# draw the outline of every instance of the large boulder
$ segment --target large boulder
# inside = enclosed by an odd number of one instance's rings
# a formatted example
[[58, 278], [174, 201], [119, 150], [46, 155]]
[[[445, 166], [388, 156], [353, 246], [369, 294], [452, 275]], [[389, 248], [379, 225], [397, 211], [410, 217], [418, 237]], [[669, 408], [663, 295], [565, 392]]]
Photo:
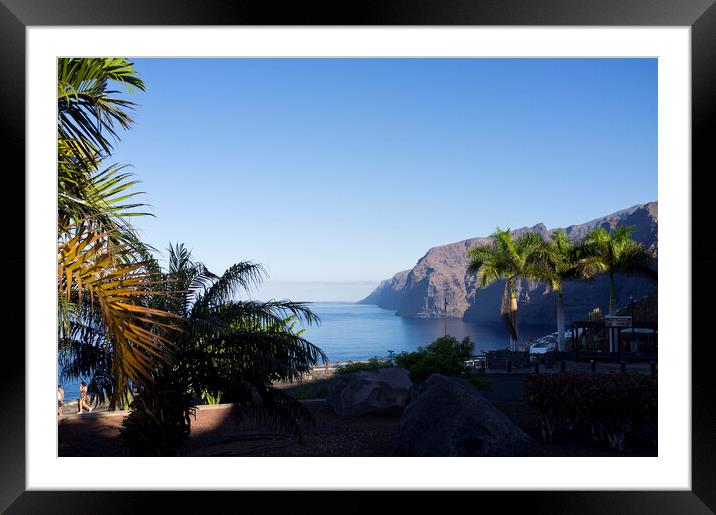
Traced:
[[327, 401], [337, 415], [342, 416], [357, 416], [371, 413], [400, 416], [408, 401], [412, 384], [407, 370], [395, 367], [390, 367], [357, 372], [336, 376], [330, 383], [327, 395]]
[[425, 382], [414, 389], [410, 403], [406, 408], [401, 420], [397, 444], [394, 450], [395, 456], [423, 456], [444, 457], [467, 456], [509, 456], [522, 455], [530, 438], [488, 400], [473, 386], [461, 380], [433, 373]]

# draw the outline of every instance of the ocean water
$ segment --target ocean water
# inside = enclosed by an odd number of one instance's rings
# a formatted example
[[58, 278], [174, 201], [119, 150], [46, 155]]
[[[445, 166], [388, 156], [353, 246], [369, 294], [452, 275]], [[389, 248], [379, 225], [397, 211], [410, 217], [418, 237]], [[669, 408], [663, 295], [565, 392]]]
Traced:
[[[320, 325], [305, 327], [305, 338], [322, 349], [330, 363], [346, 361], [363, 361], [375, 357], [386, 357], [391, 350], [397, 353], [416, 350], [419, 346], [425, 346], [445, 333], [444, 319], [429, 319], [407, 318], [396, 316], [394, 310], [383, 309], [376, 306], [347, 303], [312, 303], [309, 307], [321, 317]], [[447, 319], [447, 333], [460, 339], [469, 336], [475, 344], [475, 354], [479, 354], [483, 351], [506, 348], [510, 342], [504, 326], [499, 323], [487, 326], [467, 322], [457, 319]], [[553, 332], [557, 328], [550, 326], [527, 326], [523, 325], [519, 327], [521, 340], [527, 340]], [[66, 400], [78, 399], [79, 394], [79, 381], [63, 384]]]
[[[389, 350], [399, 353], [405, 351], [414, 351], [419, 347], [427, 345], [445, 334], [445, 319], [408, 318], [396, 316], [394, 310], [383, 309], [377, 306], [345, 303], [315, 303], [310, 306], [321, 318], [320, 325], [306, 328], [304, 337], [322, 349], [327, 356], [329, 362], [350, 361], [361, 361], [376, 357], [386, 357]], [[479, 354], [483, 351], [507, 348], [509, 344], [509, 338], [503, 325], [499, 323], [488, 326], [467, 322], [457, 319], [447, 319], [447, 333], [460, 339], [468, 335], [475, 344], [475, 354]], [[520, 340], [527, 340], [553, 332], [557, 327], [520, 326]]]

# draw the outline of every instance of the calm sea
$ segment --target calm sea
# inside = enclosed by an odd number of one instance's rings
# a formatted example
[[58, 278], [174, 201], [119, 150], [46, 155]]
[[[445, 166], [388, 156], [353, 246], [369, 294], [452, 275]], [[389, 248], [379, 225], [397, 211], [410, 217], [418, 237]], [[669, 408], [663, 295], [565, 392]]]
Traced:
[[[375, 357], [385, 357], [390, 349], [396, 353], [415, 350], [419, 347], [427, 345], [445, 334], [445, 323], [443, 319], [408, 318], [396, 316], [394, 310], [383, 309], [376, 306], [344, 303], [315, 303], [310, 306], [321, 318], [321, 325], [307, 328], [304, 337], [321, 348], [327, 355], [329, 362], [366, 360]], [[509, 339], [505, 328], [500, 324], [486, 326], [455, 319], [447, 319], [447, 333], [460, 339], [469, 336], [475, 344], [475, 355], [485, 350], [503, 349], [509, 345]], [[553, 332], [556, 328], [548, 327], [520, 326], [520, 340], [527, 340]]]
[[[394, 310], [383, 309], [376, 306], [345, 303], [312, 303], [309, 307], [321, 317], [320, 325], [306, 328], [304, 337], [322, 349], [331, 363], [343, 361], [361, 361], [376, 357], [385, 357], [390, 349], [396, 353], [415, 350], [421, 346], [425, 346], [444, 334], [444, 320], [407, 318], [396, 316]], [[503, 325], [484, 326], [455, 319], [447, 319], [447, 333], [460, 339], [469, 336], [476, 345], [476, 355], [486, 350], [500, 349], [508, 346], [509, 340]], [[555, 331], [557, 327], [520, 326], [520, 340], [527, 340]], [[64, 384], [67, 400], [76, 399], [79, 394], [79, 382]]]

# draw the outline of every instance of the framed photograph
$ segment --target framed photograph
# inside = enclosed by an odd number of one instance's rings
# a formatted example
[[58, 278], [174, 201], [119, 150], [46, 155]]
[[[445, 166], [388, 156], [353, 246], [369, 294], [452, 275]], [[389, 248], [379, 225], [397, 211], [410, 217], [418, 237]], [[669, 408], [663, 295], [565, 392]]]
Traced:
[[[696, 295], [708, 290], [709, 266], [716, 262], [704, 175], [714, 167], [716, 8], [711, 0], [610, 2], [517, 1], [379, 2], [360, 5], [351, 15], [321, 2], [275, 10], [249, 2], [91, 3], [0, 0], [3, 73], [0, 90], [7, 155], [18, 159], [25, 175], [10, 173], [8, 191], [25, 191], [25, 225], [10, 222], [6, 263], [12, 292], [21, 289], [19, 269], [25, 270], [24, 347], [9, 344], [3, 392], [1, 508], [11, 513], [128, 511], [158, 496], [185, 510], [206, 506], [208, 495], [258, 497], [289, 506], [309, 490], [350, 491], [355, 507], [377, 502], [366, 494], [378, 491], [454, 491], [543, 513], [710, 513], [716, 511], [716, 448], [711, 351], [699, 333], [712, 303]], [[156, 437], [153, 406], [177, 405], [174, 429]], [[222, 433], [237, 410], [251, 421], [244, 439]], [[374, 397], [345, 400], [377, 376]], [[281, 434], [262, 434], [265, 419], [281, 423]], [[445, 396], [462, 399], [458, 417]], [[304, 415], [320, 429], [303, 434]], [[161, 348], [179, 349], [165, 363]], [[569, 398], [564, 391], [591, 391]]]

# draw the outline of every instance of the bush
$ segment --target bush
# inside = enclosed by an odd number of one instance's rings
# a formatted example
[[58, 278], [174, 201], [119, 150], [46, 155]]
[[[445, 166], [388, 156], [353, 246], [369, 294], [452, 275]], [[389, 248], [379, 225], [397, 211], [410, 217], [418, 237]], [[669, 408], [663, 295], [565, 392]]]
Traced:
[[491, 390], [492, 383], [486, 376], [485, 369], [479, 369], [475, 371], [466, 372], [467, 376], [467, 381], [472, 385], [476, 387], [481, 390]]
[[436, 340], [425, 348], [421, 347], [416, 352], [403, 352], [394, 357], [397, 366], [405, 368], [409, 371], [411, 380], [415, 383], [421, 383], [434, 373], [438, 373], [449, 376], [466, 376], [468, 372], [464, 362], [472, 356], [474, 349], [473, 343], [468, 336], [460, 342], [453, 336], [444, 336]]
[[482, 390], [488, 388], [491, 383], [485, 376], [484, 370], [474, 371], [467, 367], [464, 362], [472, 357], [474, 349], [474, 344], [468, 336], [460, 342], [455, 337], [448, 336], [439, 338], [426, 347], [413, 352], [404, 352], [396, 355], [393, 351], [388, 351], [388, 356], [384, 358], [375, 357], [363, 363], [353, 363], [338, 367], [335, 371], [336, 376], [358, 371], [373, 370], [381, 368], [400, 367], [407, 369], [413, 382], [418, 383], [422, 382], [435, 373], [457, 377], [463, 377], [471, 384]]
[[347, 365], [342, 365], [336, 368], [334, 373], [337, 375], [341, 375], [359, 371], [372, 370], [380, 368], [385, 368], [394, 367], [395, 365], [391, 357], [387, 358], [381, 358], [375, 357], [368, 360], [368, 362], [356, 363], [351, 363]]
[[647, 422], [657, 423], [657, 380], [647, 375], [632, 373], [607, 373], [595, 374], [573, 373], [560, 373], [558, 374], [534, 374], [527, 377], [524, 382], [524, 395], [529, 404], [540, 412], [542, 420], [542, 436], [545, 441], [552, 441], [558, 429], [581, 429], [597, 442], [606, 441], [612, 449], [624, 450], [627, 436], [638, 436]]
[[190, 432], [191, 418], [196, 416], [196, 408], [192, 401], [191, 396], [179, 385], [161, 379], [158, 384], [142, 387], [139, 394], [134, 397], [130, 407], [132, 411], [122, 421], [120, 431], [120, 437], [129, 448], [131, 455], [138, 456], [174, 456], [183, 445]]

